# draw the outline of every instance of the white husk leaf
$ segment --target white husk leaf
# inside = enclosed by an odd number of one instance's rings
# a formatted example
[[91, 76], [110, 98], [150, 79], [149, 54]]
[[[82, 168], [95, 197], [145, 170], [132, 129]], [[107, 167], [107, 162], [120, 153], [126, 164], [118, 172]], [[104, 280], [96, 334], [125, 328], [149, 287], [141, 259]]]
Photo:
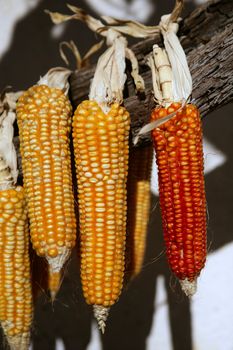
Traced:
[[181, 288], [186, 295], [186, 296], [191, 297], [196, 293], [197, 287], [197, 280], [195, 280], [191, 282], [187, 279], [183, 279], [185, 280], [179, 280], [181, 287]]
[[49, 267], [51, 270], [51, 272], [60, 272], [60, 271], [69, 257], [71, 252], [70, 251], [70, 250], [65, 247], [64, 247], [59, 250], [59, 253], [57, 257], [52, 257], [46, 256], [47, 262], [48, 260]]
[[19, 97], [23, 92], [19, 92], [17, 93], [6, 93], [4, 97], [3, 101], [0, 102], [0, 108], [1, 112], [0, 117], [0, 155], [4, 160], [6, 167], [9, 167], [11, 177], [13, 178], [13, 182], [16, 183], [18, 174], [17, 167], [17, 157], [15, 149], [13, 142], [14, 130], [13, 126], [16, 116], [16, 111], [15, 113], [16, 106], [16, 102]]
[[98, 61], [94, 77], [92, 81], [90, 91], [89, 98], [97, 101], [104, 111], [108, 112], [110, 104], [114, 102], [122, 103], [123, 99], [123, 93], [124, 85], [126, 80], [125, 67], [126, 67], [125, 60], [125, 53], [127, 45], [127, 40], [113, 30], [110, 29], [108, 32], [108, 44], [112, 44], [100, 57]]
[[4, 158], [0, 156], [0, 191], [6, 190], [14, 187], [15, 182], [12, 176], [10, 167], [6, 164], [6, 162]]
[[149, 57], [148, 62], [149, 67], [151, 68], [152, 76], [153, 87], [154, 97], [156, 101], [159, 105], [168, 106], [174, 100], [173, 95], [173, 91], [172, 86], [173, 76], [170, 63], [165, 49], [160, 48], [158, 45], [154, 45], [152, 53]]
[[[161, 105], [166, 107], [173, 101], [182, 103], [181, 109], [189, 98], [192, 92], [192, 79], [187, 62], [186, 56], [178, 38], [176, 34], [178, 30], [178, 24], [176, 23], [169, 22], [171, 15], [164, 15], [161, 19], [160, 26], [164, 41], [165, 50], [160, 48], [156, 45], [153, 46], [153, 53], [149, 56], [148, 63], [152, 72], [153, 87], [155, 100]], [[171, 114], [159, 120], [151, 122], [142, 128], [134, 139], [134, 145], [138, 142], [140, 136], [151, 131], [155, 128], [158, 127], [173, 117], [177, 113], [171, 113]]]
[[[97, 65], [95, 74], [91, 84], [89, 98], [96, 100], [105, 112], [109, 112], [109, 107], [113, 102], [122, 103], [123, 101], [123, 91], [126, 78], [125, 69], [126, 65], [125, 62], [126, 54], [132, 63], [132, 76], [135, 82], [136, 90], [140, 91], [144, 90], [144, 82], [142, 78], [139, 74], [137, 59], [131, 50], [127, 48], [127, 40], [120, 34], [126, 34], [137, 37], [146, 37], [159, 33], [159, 26], [152, 26], [148, 27], [134, 21], [124, 21], [118, 20], [109, 16], [102, 16], [102, 19], [107, 23], [105, 24], [89, 15], [82, 9], [72, 5], [67, 5], [69, 9], [73, 12], [73, 15], [69, 16], [47, 11], [54, 23], [61, 23], [61, 22], [74, 19], [83, 21], [93, 32], [97, 33], [106, 38], [106, 42], [109, 47], [99, 59]], [[66, 58], [63, 53], [63, 58], [67, 62]]]
[[25, 337], [25, 334], [21, 334], [13, 336], [7, 337], [8, 342], [10, 349], [11, 350], [27, 350], [29, 349], [30, 341], [30, 334], [28, 333]]
[[192, 79], [188, 65], [185, 53], [176, 34], [178, 30], [178, 24], [170, 22], [169, 21], [171, 15], [165, 15], [161, 17], [160, 24], [162, 33], [164, 40], [164, 45], [171, 65], [173, 76], [173, 93], [174, 101], [179, 102], [177, 101], [187, 100], [190, 96], [192, 92]]
[[94, 317], [96, 318], [98, 325], [99, 329], [101, 330], [102, 334], [104, 334], [106, 326], [106, 322], [108, 317], [109, 311], [109, 307], [105, 307], [101, 305], [93, 305], [93, 307]]
[[162, 97], [162, 93], [159, 80], [158, 71], [155, 65], [153, 54], [150, 54], [148, 58], [147, 63], [151, 70], [152, 76], [152, 82], [154, 98], [158, 104], [162, 104], [163, 99]]
[[57, 67], [50, 69], [44, 76], [39, 79], [38, 84], [39, 85], [46, 85], [50, 87], [51, 88], [56, 88], [60, 89], [67, 95], [69, 90], [69, 86], [68, 79], [71, 73], [71, 70], [61, 67]]
[[8, 334], [9, 330], [15, 326], [13, 323], [13, 322], [5, 320], [1, 322], [1, 325], [5, 334], [7, 340], [9, 345], [10, 350], [28, 350], [30, 341], [30, 332], [26, 332], [19, 334], [14, 335], [12, 336], [8, 336]]

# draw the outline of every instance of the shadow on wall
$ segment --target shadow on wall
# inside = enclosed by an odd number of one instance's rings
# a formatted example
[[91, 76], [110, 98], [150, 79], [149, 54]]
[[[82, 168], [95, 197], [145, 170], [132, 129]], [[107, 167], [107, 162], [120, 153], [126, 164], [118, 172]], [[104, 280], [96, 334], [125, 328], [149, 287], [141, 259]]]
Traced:
[[[39, 5], [18, 22], [15, 27], [13, 39], [11, 45], [0, 61], [0, 70], [1, 74], [0, 91], [6, 86], [12, 86], [15, 91], [27, 88], [31, 85], [36, 83], [41, 75], [45, 74], [47, 70], [55, 66], [66, 66], [62, 60], [59, 53], [59, 42], [74, 40], [77, 44], [81, 53], [85, 53], [92, 43], [96, 41], [95, 35], [89, 30], [86, 30], [85, 25], [77, 21], [71, 21], [63, 26], [65, 31], [61, 30], [61, 35], [56, 38], [52, 37], [51, 31], [54, 26], [51, 21], [48, 15], [44, 13], [45, 8], [56, 12], [70, 13], [66, 6], [66, 1], [43, 0], [39, 2]], [[71, 0], [70, 3], [88, 10], [84, 0]]]
[[[144, 267], [142, 273], [126, 288], [121, 296], [119, 301], [111, 310], [107, 325], [106, 333], [102, 338], [102, 345], [104, 350], [145, 350], [148, 337], [151, 329], [154, 313], [154, 303], [156, 291], [155, 289], [157, 276], [161, 275], [165, 277], [166, 289], [168, 298], [170, 321], [173, 339], [174, 350], [192, 350], [190, 312], [188, 299], [184, 297], [178, 285], [175, 294], [171, 287], [171, 275], [164, 255], [157, 260], [155, 257], [159, 255], [163, 249], [162, 231], [161, 230], [159, 210], [158, 206], [152, 213], [150, 222], [147, 248]], [[61, 289], [57, 297], [57, 300], [52, 306], [45, 294], [38, 300], [35, 315], [35, 319], [33, 337], [33, 350], [55, 350], [55, 338], [62, 338], [66, 350], [85, 350], [90, 340], [90, 335], [92, 316], [92, 309], [85, 304], [82, 294], [79, 277], [77, 271], [77, 258], [74, 256], [69, 266], [69, 270], [65, 278]], [[157, 204], [158, 198], [153, 196], [152, 201], [152, 208]]]
[[[164, 249], [159, 210], [157, 203], [159, 199], [153, 196], [151, 218], [149, 225], [146, 255], [143, 269], [141, 273], [123, 292], [118, 303], [112, 307], [108, 321], [106, 333], [102, 338], [102, 350], [146, 350], [147, 339], [150, 334], [154, 313], [154, 303], [156, 292], [156, 281], [158, 276], [162, 275], [165, 280], [170, 323], [172, 338], [173, 350], [193, 350], [190, 307], [189, 300], [181, 293], [178, 283], [171, 283], [171, 275], [164, 254], [156, 259]], [[60, 292], [55, 303], [51, 306], [45, 294], [37, 303], [33, 336], [33, 350], [54, 350], [55, 338], [63, 338], [66, 350], [85, 350], [90, 340], [90, 335], [92, 316], [91, 308], [86, 305], [82, 296], [77, 267], [77, 260], [75, 256], [71, 262]], [[230, 184], [233, 174], [233, 151], [231, 146], [232, 138], [232, 120], [228, 117], [233, 107], [229, 105], [205, 118], [204, 123], [205, 135], [214, 145], [227, 155], [228, 160], [225, 164], [206, 176], [207, 199], [210, 216], [208, 225], [209, 243], [211, 240], [211, 251], [215, 250], [232, 241], [231, 225], [232, 195]], [[221, 121], [221, 133], [219, 133], [219, 117]], [[224, 139], [220, 136], [224, 134]]]
[[[99, 38], [78, 21], [71, 21], [66, 23], [64, 29], [59, 37], [53, 38], [51, 32], [53, 25], [48, 15], [44, 13], [44, 9], [65, 13], [70, 13], [66, 6], [66, 2], [82, 8], [95, 16], [97, 15], [86, 5], [85, 0], [56, 1], [52, 0], [42, 0], [37, 7], [15, 25], [14, 36], [10, 47], [1, 59], [0, 64], [1, 81], [0, 82], [0, 91], [6, 86], [12, 86], [15, 91], [27, 88], [38, 81], [39, 77], [52, 67], [65, 65], [60, 56], [59, 51], [59, 43], [62, 41], [69, 41], [72, 39], [77, 45], [80, 50], [81, 54], [85, 53]], [[154, 24], [158, 22], [161, 15], [170, 11], [174, 3], [172, 0], [164, 0], [156, 10], [156, 14], [151, 14], [150, 24]], [[185, 8], [187, 12], [194, 8], [190, 1]], [[73, 64], [72, 68], [75, 69], [74, 62], [70, 54], [71, 61]]]

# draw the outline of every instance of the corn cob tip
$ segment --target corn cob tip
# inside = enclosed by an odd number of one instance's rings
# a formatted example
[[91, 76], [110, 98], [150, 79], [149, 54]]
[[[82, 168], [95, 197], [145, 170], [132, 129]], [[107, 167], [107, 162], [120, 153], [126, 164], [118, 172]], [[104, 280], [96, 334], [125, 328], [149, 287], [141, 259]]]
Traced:
[[50, 291], [51, 303], [53, 304], [55, 300], [57, 294], [58, 293], [54, 291]]
[[49, 290], [50, 294], [51, 302], [53, 304], [59, 291], [61, 283], [61, 281], [59, 280], [57, 285], [53, 287], [55, 288], [53, 289], [50, 288], [50, 292]]
[[186, 296], [191, 297], [196, 293], [197, 287], [197, 281], [196, 279], [192, 281], [189, 281], [187, 278], [183, 280], [179, 280], [181, 287], [181, 288], [186, 295]]
[[98, 327], [101, 331], [103, 335], [104, 334], [106, 325], [106, 323], [108, 316], [109, 312], [109, 308], [101, 305], [93, 305], [94, 317], [96, 318], [98, 325]]
[[[21, 333], [23, 334], [19, 334], [11, 336], [6, 336], [6, 337], [9, 347], [10, 350], [28, 350], [30, 342], [30, 334], [28, 333]], [[2, 324], [3, 329], [4, 329], [4, 325]]]
[[55, 300], [56, 296], [59, 291], [62, 281], [62, 271], [56, 272], [52, 272], [50, 269], [48, 279], [48, 284], [51, 300], [52, 304]]
[[48, 262], [50, 269], [52, 273], [60, 272], [60, 271], [64, 265], [64, 264], [67, 260], [70, 254], [70, 250], [66, 248], [62, 248], [64, 249], [58, 255], [54, 257], [46, 256], [46, 258]]

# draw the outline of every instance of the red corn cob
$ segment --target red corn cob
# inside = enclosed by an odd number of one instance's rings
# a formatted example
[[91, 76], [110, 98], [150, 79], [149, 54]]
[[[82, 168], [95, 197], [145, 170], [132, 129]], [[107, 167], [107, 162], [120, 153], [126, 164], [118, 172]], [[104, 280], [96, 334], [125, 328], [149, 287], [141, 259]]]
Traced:
[[160, 205], [162, 213], [162, 218], [167, 257], [171, 268], [174, 273], [181, 281], [182, 287], [188, 295], [192, 295], [195, 291], [195, 281], [204, 265], [206, 258], [206, 204], [204, 183], [203, 166], [202, 132], [200, 115], [198, 110], [195, 106], [190, 104], [181, 109], [181, 103], [173, 103], [167, 108], [161, 108], [155, 109], [152, 113], [152, 120], [160, 119], [177, 110], [176, 115], [171, 119], [158, 128], [154, 129], [152, 133], [156, 154], [159, 176]]

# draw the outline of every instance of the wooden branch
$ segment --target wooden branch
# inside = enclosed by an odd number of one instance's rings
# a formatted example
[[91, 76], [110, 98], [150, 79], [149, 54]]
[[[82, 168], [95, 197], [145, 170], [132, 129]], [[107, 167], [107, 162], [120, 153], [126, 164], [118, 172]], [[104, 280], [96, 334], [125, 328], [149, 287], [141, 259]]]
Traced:
[[[182, 44], [186, 52], [189, 65], [193, 80], [193, 93], [192, 97], [195, 103], [200, 109], [203, 116], [233, 100], [233, 62], [232, 58], [233, 46], [233, 0], [212, 0], [197, 9], [181, 23], [179, 33]], [[133, 137], [143, 125], [148, 122], [151, 110], [154, 106], [152, 92], [151, 74], [145, 63], [145, 59], [151, 50], [152, 45], [155, 43], [161, 44], [161, 38], [159, 35], [142, 41], [132, 47], [139, 61], [141, 72], [146, 84], [145, 96], [135, 96], [134, 86], [129, 73], [125, 93], [125, 105], [131, 115], [131, 126]], [[75, 106], [88, 96], [90, 81], [94, 75], [95, 66], [88, 69], [84, 69], [73, 73], [70, 80], [71, 86], [71, 98]], [[150, 141], [150, 135], [145, 135], [140, 142]]]

